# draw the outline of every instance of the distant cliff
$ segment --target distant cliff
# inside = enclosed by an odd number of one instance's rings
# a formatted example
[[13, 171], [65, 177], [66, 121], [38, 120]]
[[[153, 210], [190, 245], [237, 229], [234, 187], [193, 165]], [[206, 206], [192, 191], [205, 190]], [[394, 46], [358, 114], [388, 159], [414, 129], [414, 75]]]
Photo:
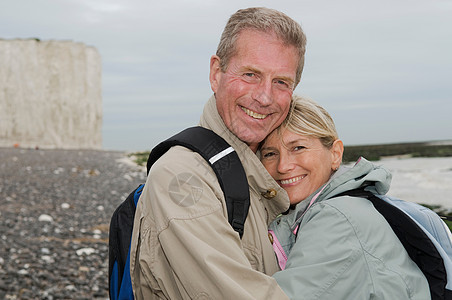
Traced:
[[35, 39], [21, 40], [0, 40], [0, 146], [9, 147], [16, 145], [23, 147], [62, 148], [69, 149], [100, 149], [102, 145], [102, 105], [101, 82], [101, 58], [96, 49], [83, 44], [69, 41], [40, 41]]

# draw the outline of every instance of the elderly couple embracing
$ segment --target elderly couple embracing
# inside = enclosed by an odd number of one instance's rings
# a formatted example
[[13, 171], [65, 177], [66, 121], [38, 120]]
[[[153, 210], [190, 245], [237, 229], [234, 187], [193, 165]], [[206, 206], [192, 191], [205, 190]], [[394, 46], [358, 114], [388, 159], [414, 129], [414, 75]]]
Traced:
[[[288, 16], [276, 10], [264, 8], [240, 9], [230, 17], [223, 31], [216, 53], [210, 60], [210, 82], [213, 95], [207, 102], [200, 119], [200, 125], [221, 135], [237, 152], [247, 175], [251, 202], [242, 240], [228, 223], [224, 197], [215, 175], [208, 165], [200, 166], [199, 154], [179, 146], [173, 147], [153, 165], [136, 211], [131, 248], [131, 275], [135, 299], [420, 299], [431, 299], [426, 278], [409, 256], [389, 226], [368, 200], [358, 197], [334, 196], [364, 185], [375, 194], [385, 194], [389, 189], [391, 175], [384, 169], [361, 158], [353, 167], [341, 166], [343, 147], [330, 114], [314, 101], [296, 96], [292, 93], [300, 81], [304, 62], [306, 39], [300, 25]], [[173, 203], [167, 187], [174, 176], [187, 171], [202, 183], [202, 195], [194, 205], [183, 207]]]

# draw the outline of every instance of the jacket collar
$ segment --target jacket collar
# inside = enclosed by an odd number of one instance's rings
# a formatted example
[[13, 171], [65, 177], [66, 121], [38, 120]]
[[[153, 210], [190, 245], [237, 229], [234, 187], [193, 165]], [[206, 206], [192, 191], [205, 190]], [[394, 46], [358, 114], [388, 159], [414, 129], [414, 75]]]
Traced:
[[296, 230], [302, 218], [308, 209], [314, 204], [334, 197], [344, 192], [359, 188], [363, 188], [377, 195], [385, 195], [389, 190], [392, 176], [389, 171], [382, 167], [373, 164], [362, 157], [351, 167], [345, 166], [341, 166], [337, 172], [330, 178], [328, 182], [321, 186], [319, 189], [297, 205], [293, 214], [287, 218], [293, 232]]
[[[217, 109], [215, 96], [213, 95], [206, 104], [202, 115], [200, 119], [200, 125], [213, 131], [224, 138], [234, 149], [237, 153], [246, 172], [250, 190], [262, 196], [260, 198], [268, 213], [268, 218], [267, 222], [270, 223], [275, 217], [289, 208], [289, 199], [285, 190], [281, 188], [265, 169], [261, 163], [258, 157], [248, 146], [248, 145], [239, 139], [227, 128], [219, 114]], [[270, 194], [268, 191], [272, 191]]]

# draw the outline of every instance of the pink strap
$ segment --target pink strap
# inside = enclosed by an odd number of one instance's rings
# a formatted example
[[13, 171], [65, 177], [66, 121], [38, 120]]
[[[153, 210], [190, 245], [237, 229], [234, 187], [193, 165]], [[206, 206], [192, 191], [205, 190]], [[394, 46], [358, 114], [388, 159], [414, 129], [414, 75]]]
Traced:
[[276, 237], [276, 236], [272, 230], [269, 230], [269, 232], [272, 236], [273, 239], [272, 244], [274, 251], [277, 257], [278, 263], [280, 267], [281, 270], [284, 270], [286, 265], [287, 260], [287, 256], [284, 251], [280, 243]]
[[[312, 205], [315, 201], [326, 186], [325, 184], [320, 191], [312, 197], [312, 198], [308, 206], [301, 216], [298, 219], [302, 217]], [[295, 229], [293, 231], [294, 234], [296, 235], [299, 228], [299, 225], [297, 225]]]

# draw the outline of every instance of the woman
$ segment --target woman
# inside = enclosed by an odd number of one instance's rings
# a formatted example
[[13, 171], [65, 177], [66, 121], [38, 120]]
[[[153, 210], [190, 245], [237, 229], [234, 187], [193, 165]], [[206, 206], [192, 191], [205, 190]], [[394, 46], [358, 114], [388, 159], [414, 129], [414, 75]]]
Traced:
[[282, 270], [274, 275], [278, 283], [291, 299], [430, 299], [429, 287], [426, 278], [417, 266], [409, 257], [406, 251], [384, 218], [375, 209], [369, 200], [365, 198], [338, 195], [346, 191], [364, 187], [375, 194], [384, 194], [389, 190], [391, 177], [390, 173], [362, 158], [351, 169], [341, 165], [344, 144], [338, 138], [333, 120], [325, 110], [314, 102], [305, 98], [294, 97], [294, 104], [286, 121], [264, 141], [260, 150], [262, 163], [279, 184], [287, 191], [291, 202], [291, 209], [288, 213], [277, 218], [270, 226], [270, 236]]

